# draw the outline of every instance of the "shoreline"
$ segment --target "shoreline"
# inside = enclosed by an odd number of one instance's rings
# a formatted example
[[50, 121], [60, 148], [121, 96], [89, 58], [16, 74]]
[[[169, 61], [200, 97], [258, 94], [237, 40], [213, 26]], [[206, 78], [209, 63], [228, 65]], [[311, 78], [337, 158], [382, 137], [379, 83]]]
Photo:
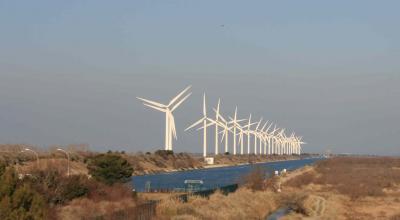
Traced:
[[175, 169], [166, 169], [161, 171], [157, 171], [148, 173], [144, 173], [132, 175], [132, 177], [139, 176], [152, 175], [163, 174], [167, 174], [179, 172], [193, 171], [198, 170], [205, 170], [221, 168], [228, 167], [233, 167], [250, 165], [255, 164], [263, 164], [275, 162], [289, 161], [298, 160], [309, 159], [316, 158], [318, 157], [307, 157], [303, 158], [299, 157], [300, 158], [294, 158], [288, 159], [282, 160], [284, 159], [262, 161], [251, 163], [228, 164], [222, 164], [208, 165], [200, 167], [193, 168]]

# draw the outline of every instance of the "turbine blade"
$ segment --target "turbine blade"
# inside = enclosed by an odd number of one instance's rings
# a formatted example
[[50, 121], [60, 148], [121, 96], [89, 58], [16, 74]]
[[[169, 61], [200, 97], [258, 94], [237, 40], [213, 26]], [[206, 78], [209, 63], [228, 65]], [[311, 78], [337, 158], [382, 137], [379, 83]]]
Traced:
[[220, 106], [220, 99], [218, 100], [217, 109], [217, 113], [219, 116]]
[[[212, 123], [208, 123], [206, 126], [206, 128], [215, 124], [214, 122], [210, 122]], [[201, 127], [196, 129], [198, 131], [204, 129], [204, 126]]]
[[184, 90], [171, 100], [169, 104], [168, 103], [168, 107], [169, 107], [177, 100], [188, 90], [192, 87], [191, 86], [190, 84], [189, 86], [184, 89]]
[[176, 104], [172, 107], [171, 112], [172, 112], [180, 105], [193, 93], [190, 93], [187, 95]]
[[171, 122], [171, 126], [170, 124], [172, 132], [172, 133], [176, 141], [177, 138], [176, 129], [175, 121], [173, 116], [172, 113], [169, 113], [169, 119]]
[[202, 118], [196, 122], [192, 124], [192, 125], [185, 129], [185, 131], [186, 131], [194, 127], [203, 122], [203, 120], [205, 120], [204, 116], [203, 118]]
[[146, 106], [162, 112], [166, 112], [166, 110], [158, 107], [154, 106], [144, 103], [142, 103]]
[[144, 102], [146, 102], [150, 104], [158, 107], [163, 108], [168, 107], [164, 105], [165, 104], [157, 103], [157, 102], [145, 99], [144, 98], [136, 97], [138, 99]]
[[206, 96], [204, 92], [203, 97], [203, 116], [206, 117], [207, 116], [206, 107]]

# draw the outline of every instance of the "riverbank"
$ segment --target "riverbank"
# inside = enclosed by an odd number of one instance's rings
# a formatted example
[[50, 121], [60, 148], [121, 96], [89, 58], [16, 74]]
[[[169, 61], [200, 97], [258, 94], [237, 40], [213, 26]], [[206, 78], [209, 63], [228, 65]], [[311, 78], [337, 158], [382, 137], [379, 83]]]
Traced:
[[332, 219], [400, 219], [400, 158], [381, 157], [361, 158], [345, 158], [335, 158], [324, 161], [320, 161], [317, 165], [303, 170], [303, 172], [289, 179], [282, 184], [282, 191], [287, 194], [292, 198], [292, 202], [287, 204], [295, 211], [281, 219], [305, 219], [309, 218]]
[[168, 199], [162, 202], [157, 208], [158, 219], [265, 219], [275, 211], [283, 207], [289, 207], [292, 211], [281, 219], [384, 219], [397, 220], [400, 216], [400, 158], [382, 158], [378, 157], [370, 158], [361, 157], [355, 158], [333, 158], [317, 162], [315, 166], [307, 166], [272, 179], [266, 181], [264, 189], [260, 191], [252, 190], [249, 185], [242, 187], [236, 192], [226, 196], [218, 192], [208, 198], [195, 197], [190, 199], [186, 204], [173, 199]]
[[[166, 173], [204, 169], [235, 166], [264, 163], [278, 161], [293, 160], [297, 160], [311, 155], [302, 156], [292, 155], [218, 155], [214, 156], [214, 165], [208, 165], [204, 162], [204, 158], [200, 154], [180, 153], [174, 153], [170, 151], [159, 150], [155, 152], [138, 153], [116, 152], [128, 161], [133, 167], [133, 176], [137, 176], [151, 174]], [[42, 170], [52, 166], [60, 169], [60, 172], [65, 171], [67, 164], [67, 160], [66, 155], [57, 152], [57, 147], [50, 148], [46, 150], [39, 148], [35, 148], [34, 146], [13, 144], [7, 145], [0, 145], [0, 159], [17, 164], [17, 170], [21, 173], [28, 173], [38, 165]], [[70, 170], [71, 174], [81, 175], [88, 175], [87, 166], [86, 162], [92, 157], [101, 153], [91, 151], [82, 146], [73, 146], [75, 145], [64, 148], [68, 151], [70, 158]], [[31, 153], [20, 153], [25, 148], [33, 149], [38, 155], [39, 160]]]
[[[251, 164], [255, 164], [273, 162], [291, 160], [298, 160], [303, 158], [302, 156], [292, 155], [235, 155], [237, 156], [229, 155], [218, 155], [214, 157], [214, 165], [207, 165], [204, 161], [203, 157], [195, 156], [188, 154], [185, 160], [189, 160], [191, 165], [182, 166], [176, 167], [176, 155], [170, 155], [166, 157], [165, 156], [157, 159], [153, 159], [151, 154], [146, 155], [134, 156], [128, 160], [133, 162], [135, 170], [133, 175], [136, 176], [151, 174], [168, 173], [174, 172], [207, 169], [226, 167], [247, 165]], [[186, 162], [181, 162], [181, 164], [189, 164]], [[155, 163], [159, 165], [162, 164], [161, 166], [157, 167]]]

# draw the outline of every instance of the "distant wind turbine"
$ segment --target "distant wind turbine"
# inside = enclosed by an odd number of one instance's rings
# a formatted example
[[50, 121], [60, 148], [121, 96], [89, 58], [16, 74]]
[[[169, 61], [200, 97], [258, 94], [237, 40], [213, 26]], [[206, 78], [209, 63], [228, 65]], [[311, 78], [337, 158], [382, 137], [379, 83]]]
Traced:
[[166, 117], [165, 122], [165, 150], [170, 150], [172, 151], [173, 144], [172, 143], [172, 137], [177, 138], [176, 132], [175, 121], [173, 114], [172, 114], [177, 108], [179, 106], [192, 94], [190, 93], [188, 94], [182, 98], [181, 97], [192, 87], [190, 86], [186, 88], [180, 93], [176, 96], [166, 105], [153, 101], [138, 97], [136, 98], [142, 101], [144, 105], [151, 108], [165, 113]]
[[[206, 101], [206, 97], [204, 93], [203, 98], [203, 117], [196, 122], [191, 125], [187, 128], [184, 130], [186, 131], [194, 127], [203, 123], [203, 126], [199, 129], [203, 129], [203, 157], [206, 157], [207, 155], [207, 127], [215, 123], [215, 121], [207, 117]], [[207, 122], [210, 121], [210, 122], [208, 125]]]

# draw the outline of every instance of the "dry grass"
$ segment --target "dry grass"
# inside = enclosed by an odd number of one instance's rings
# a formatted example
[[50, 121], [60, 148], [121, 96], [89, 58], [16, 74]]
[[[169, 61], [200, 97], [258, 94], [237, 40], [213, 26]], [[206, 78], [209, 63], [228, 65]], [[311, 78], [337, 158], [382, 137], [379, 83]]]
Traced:
[[134, 170], [134, 174], [154, 173], [161, 172], [176, 170], [185, 170], [190, 169], [201, 168], [204, 164], [200, 159], [196, 159], [189, 155], [190, 154], [184, 153], [173, 154], [161, 153], [164, 151], [159, 151], [155, 153], [148, 153], [144, 154], [142, 153], [132, 154], [127, 154], [123, 157], [128, 160], [129, 163], [133, 166]]
[[68, 220], [91, 219], [118, 219], [118, 215], [128, 216], [130, 215], [134, 215], [134, 210], [136, 203], [132, 199], [126, 198], [122, 198], [117, 201], [109, 201], [105, 200], [99, 201], [95, 201], [87, 198], [83, 198], [74, 200], [69, 204], [58, 209], [57, 214], [58, 219], [63, 220]]
[[278, 207], [278, 203], [276, 200], [276, 194], [268, 191], [260, 191], [254, 192], [251, 190], [246, 188], [242, 188], [235, 192], [226, 196], [218, 192], [214, 194], [208, 199], [207, 198], [195, 197], [189, 199], [188, 203], [182, 203], [176, 200], [170, 200], [162, 201], [157, 208], [158, 219], [219, 219], [223, 220], [238, 219], [262, 219], [269, 213]]
[[294, 179], [288, 181], [284, 186], [299, 187], [313, 183], [329, 187], [333, 190], [348, 196], [353, 199], [369, 196], [373, 197], [386, 195], [385, 191], [391, 189], [400, 183], [400, 170], [396, 168], [400, 167], [400, 159], [396, 158], [335, 158], [327, 160], [321, 161], [315, 166], [314, 172], [307, 172]]
[[228, 164], [233, 165], [247, 163], [253, 164], [254, 163], [266, 162], [273, 161], [286, 160], [299, 159], [299, 156], [291, 155], [276, 155], [272, 156], [258, 155], [254, 155], [250, 154], [252, 155], [219, 155], [215, 156], [215, 164]]

